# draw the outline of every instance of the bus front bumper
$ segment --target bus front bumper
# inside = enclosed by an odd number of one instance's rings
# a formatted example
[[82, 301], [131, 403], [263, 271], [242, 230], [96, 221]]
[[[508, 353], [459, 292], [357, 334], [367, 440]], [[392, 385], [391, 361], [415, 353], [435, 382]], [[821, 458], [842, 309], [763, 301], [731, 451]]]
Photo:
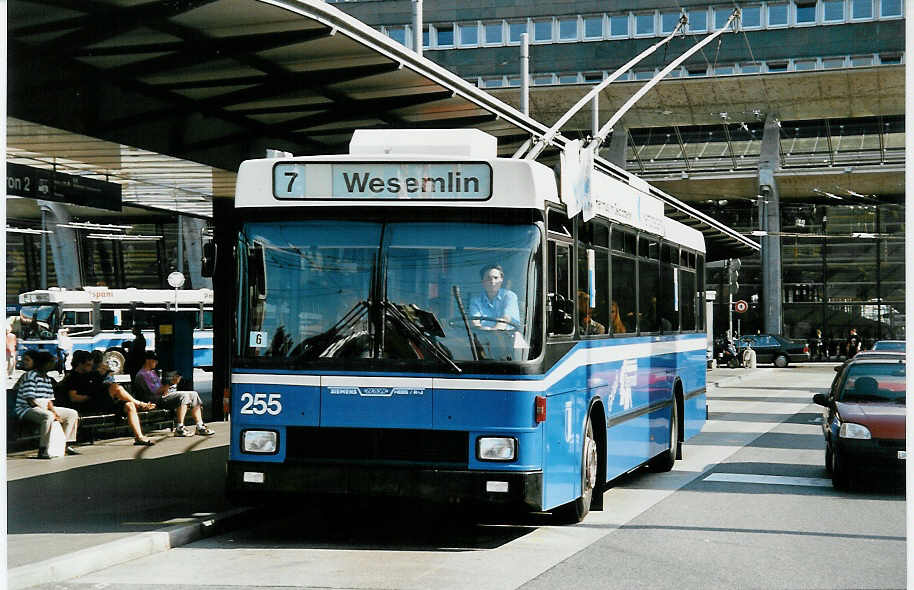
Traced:
[[238, 502], [272, 501], [278, 495], [338, 495], [399, 497], [423, 499], [438, 502], [454, 501], [458, 502], [523, 506], [534, 511], [542, 510], [542, 471], [509, 472], [503, 471], [470, 471], [464, 469], [353, 464], [285, 464], [277, 463], [228, 461], [226, 488], [229, 499]]

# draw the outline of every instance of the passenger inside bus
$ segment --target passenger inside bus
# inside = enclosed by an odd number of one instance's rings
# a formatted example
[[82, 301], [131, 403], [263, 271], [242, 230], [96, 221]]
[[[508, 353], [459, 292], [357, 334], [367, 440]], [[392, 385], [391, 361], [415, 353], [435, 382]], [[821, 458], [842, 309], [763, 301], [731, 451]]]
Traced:
[[611, 323], [613, 334], [619, 334], [625, 333], [628, 331], [622, 319], [618, 303], [614, 300], [611, 305]]
[[592, 309], [590, 305], [590, 298], [588, 294], [579, 290], [577, 294], [577, 303], [579, 327], [579, 331], [581, 335], [601, 335], [606, 333], [606, 327], [601, 323], [592, 318]]
[[489, 264], [481, 269], [480, 274], [483, 289], [483, 293], [473, 296], [470, 303], [469, 315], [473, 320], [473, 325], [481, 329], [494, 330], [506, 330], [516, 328], [520, 322], [518, 302], [517, 295], [512, 291], [503, 287], [504, 279], [504, 272], [501, 266], [497, 264]]

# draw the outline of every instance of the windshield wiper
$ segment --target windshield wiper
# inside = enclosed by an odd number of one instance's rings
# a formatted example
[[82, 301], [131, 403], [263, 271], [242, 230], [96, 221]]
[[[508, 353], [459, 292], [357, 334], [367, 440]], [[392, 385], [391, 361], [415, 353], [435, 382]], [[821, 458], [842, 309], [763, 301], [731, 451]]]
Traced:
[[454, 362], [442, 348], [441, 344], [426, 335], [419, 326], [395, 304], [386, 299], [382, 303], [386, 313], [405, 329], [408, 333], [427, 347], [434, 355], [439, 360], [453, 369], [456, 373], [461, 373], [462, 369]]

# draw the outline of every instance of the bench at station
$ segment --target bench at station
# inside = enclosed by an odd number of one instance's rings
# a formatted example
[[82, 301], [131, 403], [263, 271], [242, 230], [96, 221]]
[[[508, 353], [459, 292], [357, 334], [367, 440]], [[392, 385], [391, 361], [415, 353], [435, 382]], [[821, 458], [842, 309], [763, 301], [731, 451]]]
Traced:
[[[108, 413], [80, 415], [77, 437], [77, 442], [91, 444], [100, 439], [127, 436], [133, 436], [125, 417], [119, 414]], [[32, 425], [23, 423], [17, 419], [14, 412], [16, 397], [16, 389], [7, 389], [7, 451], [20, 451], [38, 447], [39, 438], [36, 428]], [[174, 412], [170, 410], [155, 409], [146, 411], [139, 411], [138, 415], [143, 432], [174, 428]], [[118, 375], [116, 381], [129, 390], [129, 375]]]

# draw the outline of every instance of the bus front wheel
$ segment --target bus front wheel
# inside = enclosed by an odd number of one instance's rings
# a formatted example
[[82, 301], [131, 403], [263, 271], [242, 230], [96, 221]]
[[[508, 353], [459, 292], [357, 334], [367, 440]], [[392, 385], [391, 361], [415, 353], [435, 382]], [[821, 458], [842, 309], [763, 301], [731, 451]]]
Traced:
[[597, 487], [597, 477], [599, 470], [599, 455], [591, 419], [588, 416], [582, 448], [581, 473], [581, 496], [568, 504], [562, 506], [553, 513], [561, 522], [574, 523], [582, 521], [589, 512], [595, 491]]
[[125, 363], [125, 356], [119, 349], [108, 349], [103, 356], [104, 363], [105, 361], [113, 374], [120, 374], [124, 371]]

